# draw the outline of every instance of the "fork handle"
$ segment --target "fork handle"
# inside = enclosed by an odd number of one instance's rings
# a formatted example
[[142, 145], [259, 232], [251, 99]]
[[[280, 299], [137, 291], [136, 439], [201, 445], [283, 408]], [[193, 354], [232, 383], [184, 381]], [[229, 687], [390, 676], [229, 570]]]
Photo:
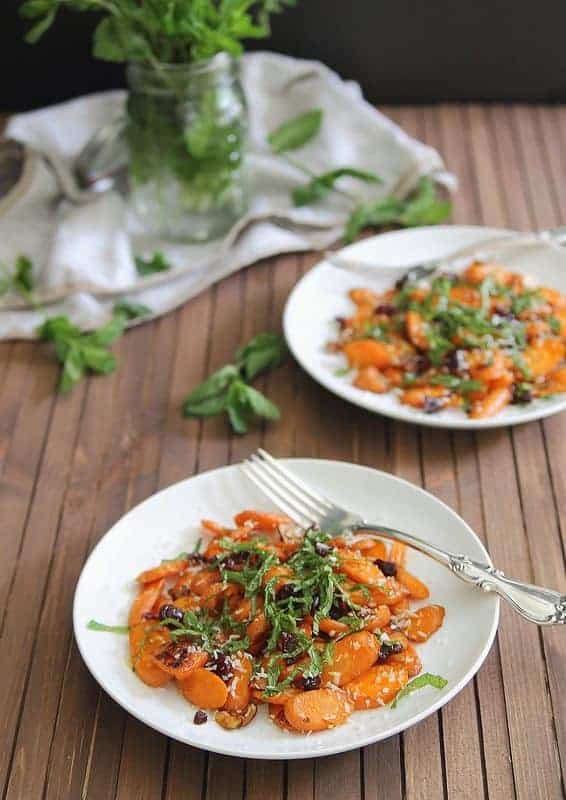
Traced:
[[[429, 556], [449, 569], [458, 578], [475, 586], [485, 592], [494, 592], [509, 603], [524, 618], [539, 625], [547, 625], [566, 624], [566, 596], [556, 591], [508, 578], [503, 572], [488, 564], [476, 561], [467, 556], [446, 551], [409, 534], [380, 525], [355, 525], [355, 530], [373, 531], [375, 538], [386, 538], [402, 542], [415, 549]], [[379, 536], [375, 536], [375, 531], [379, 531]]]

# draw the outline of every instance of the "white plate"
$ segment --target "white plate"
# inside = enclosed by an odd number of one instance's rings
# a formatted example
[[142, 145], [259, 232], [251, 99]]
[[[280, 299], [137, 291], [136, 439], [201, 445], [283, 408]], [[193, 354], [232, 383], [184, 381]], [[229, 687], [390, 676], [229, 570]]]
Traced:
[[[333, 393], [363, 408], [394, 418], [433, 427], [472, 429], [490, 428], [523, 423], [551, 415], [566, 408], [566, 394], [547, 400], [539, 399], [526, 406], [509, 406], [494, 418], [470, 419], [461, 409], [448, 409], [435, 414], [428, 414], [401, 404], [394, 394], [376, 394], [353, 387], [349, 376], [336, 377], [335, 371], [345, 365], [343, 355], [326, 353], [326, 343], [337, 337], [335, 317], [352, 315], [352, 304], [347, 295], [349, 289], [358, 286], [370, 286], [382, 291], [391, 287], [398, 274], [393, 278], [384, 270], [376, 270], [375, 277], [370, 280], [322, 261], [297, 284], [287, 302], [284, 314], [284, 331], [290, 349], [301, 366], [318, 382]], [[512, 232], [469, 226], [436, 226], [392, 232], [364, 240], [340, 251], [340, 255], [368, 264], [389, 264], [393, 267], [406, 266], [433, 259], [444, 258], [459, 249]], [[510, 269], [534, 277], [542, 284], [553, 287], [566, 294], [566, 249], [542, 243], [534, 248], [500, 258]]]
[[[424, 689], [402, 700], [394, 711], [388, 708], [354, 713], [346, 724], [331, 731], [305, 737], [284, 732], [271, 723], [262, 707], [253, 722], [243, 730], [228, 732], [211, 720], [203, 726], [193, 725], [194, 710], [171, 685], [160, 689], [147, 688], [134, 674], [128, 664], [128, 645], [126, 636], [87, 630], [87, 622], [92, 618], [110, 624], [125, 624], [129, 607], [136, 593], [134, 578], [140, 571], [193, 546], [199, 535], [199, 520], [205, 516], [229, 525], [234, 514], [245, 508], [267, 509], [273, 508], [235, 465], [202, 474], [167, 488], [130, 511], [104, 537], [88, 559], [77, 586], [74, 604], [74, 630], [79, 649], [92, 675], [116, 702], [137, 718], [164, 734], [197, 747], [220, 753], [250, 758], [289, 759], [326, 755], [353, 749], [391, 736], [429, 716], [461, 690], [479, 668], [488, 653], [496, 632], [499, 610], [498, 599], [468, 587], [430, 559], [411, 553], [409, 566], [431, 587], [431, 601], [446, 606], [445, 626], [419, 649], [425, 670], [448, 678], [445, 690]], [[368, 468], [340, 462], [301, 459], [288, 462], [300, 475], [338, 502], [384, 524], [408, 530], [439, 545], [483, 560], [489, 557], [476, 535], [452, 510], [427, 493], [402, 480]]]

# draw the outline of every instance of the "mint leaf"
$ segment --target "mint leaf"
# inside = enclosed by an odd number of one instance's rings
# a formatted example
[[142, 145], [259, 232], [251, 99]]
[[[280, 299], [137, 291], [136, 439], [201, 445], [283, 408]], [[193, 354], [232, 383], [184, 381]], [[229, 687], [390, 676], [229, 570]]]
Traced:
[[59, 387], [59, 392], [67, 392], [80, 381], [87, 369], [96, 373], [106, 374], [116, 369], [117, 359], [107, 346], [121, 336], [124, 330], [124, 316], [120, 314], [115, 316], [105, 325], [89, 333], [83, 333], [65, 316], [59, 316], [48, 319], [38, 328], [39, 339], [53, 342], [57, 358], [63, 365]]
[[85, 370], [85, 365], [80, 348], [76, 346], [70, 346], [64, 360], [62, 372], [59, 385], [59, 392], [65, 393], [75, 386], [79, 382], [83, 375]]
[[152, 310], [146, 305], [125, 300], [121, 300], [114, 305], [114, 314], [123, 314], [127, 320], [131, 320], [152, 314]]
[[366, 227], [382, 227], [386, 225], [397, 225], [408, 227], [437, 224], [445, 220], [451, 212], [451, 202], [439, 200], [437, 186], [432, 178], [426, 176], [421, 178], [415, 190], [408, 199], [403, 201], [396, 198], [390, 197], [372, 204], [367, 202], [359, 204], [352, 213], [345, 229], [344, 238], [345, 243], [350, 243]]
[[[191, 416], [195, 413], [194, 410], [206, 400], [210, 400], [224, 394], [228, 389], [233, 380], [237, 379], [240, 373], [237, 367], [231, 363], [218, 370], [210, 376], [186, 397], [183, 406], [183, 412], [185, 416]], [[224, 409], [219, 407], [218, 413]]]
[[405, 685], [405, 686], [397, 695], [391, 704], [391, 708], [394, 709], [401, 699], [422, 688], [429, 686], [440, 690], [444, 688], [448, 682], [445, 678], [427, 672], [421, 674]]
[[251, 414], [273, 421], [280, 420], [280, 412], [277, 406], [259, 391], [250, 386], [245, 386], [245, 392], [242, 392], [242, 402], [245, 403]]
[[171, 269], [171, 264], [166, 259], [163, 253], [159, 251], [156, 251], [151, 258], [145, 258], [137, 255], [134, 260], [138, 274], [143, 277], [148, 275], [167, 271]]
[[279, 154], [300, 148], [316, 136], [319, 132], [323, 118], [323, 111], [320, 109], [315, 109], [301, 114], [285, 122], [268, 135], [268, 141], [274, 153]]
[[309, 183], [295, 189], [292, 193], [293, 202], [295, 206], [302, 206], [318, 202], [323, 199], [334, 189], [335, 185], [340, 178], [349, 177], [357, 179], [366, 182], [377, 183], [381, 183], [381, 179], [378, 176], [368, 172], [348, 167], [343, 167], [322, 174], [311, 179]]
[[129, 633], [129, 626], [115, 625], [108, 625], [98, 622], [92, 618], [86, 626], [89, 630], [105, 632], [109, 632], [121, 634], [125, 634]]
[[279, 333], [267, 332], [258, 335], [236, 353], [236, 363], [243, 371], [248, 382], [265, 369], [278, 366], [282, 363], [288, 351], [284, 338]]

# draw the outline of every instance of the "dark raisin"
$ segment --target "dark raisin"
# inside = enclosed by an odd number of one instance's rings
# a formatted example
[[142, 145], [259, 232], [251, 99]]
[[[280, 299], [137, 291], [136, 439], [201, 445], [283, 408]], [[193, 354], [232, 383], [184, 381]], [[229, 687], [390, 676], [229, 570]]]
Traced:
[[435, 413], [439, 411], [444, 407], [445, 403], [445, 398], [425, 396], [423, 407], [424, 413], [429, 414]]
[[204, 555], [201, 553], [191, 553], [188, 558], [189, 566], [195, 566], [202, 563], [206, 560]]
[[298, 646], [298, 641], [297, 636], [293, 634], [288, 632], [283, 632], [280, 637], [279, 642], [282, 653], [288, 653], [292, 652], [296, 650]]
[[208, 716], [206, 712], [200, 709], [195, 712], [193, 722], [197, 725], [201, 725], [207, 722]]
[[334, 601], [329, 613], [330, 618], [336, 620], [346, 615], [350, 612], [350, 608], [346, 602], [342, 599], [338, 599]]
[[216, 673], [222, 680], [226, 681], [232, 678], [234, 674], [233, 665], [232, 661], [230, 657], [220, 652], [216, 652], [208, 662], [207, 666], [211, 671]]
[[392, 316], [396, 312], [396, 308], [390, 304], [380, 304], [375, 308], [374, 313], [388, 316]]
[[171, 619], [176, 621], [182, 623], [184, 618], [184, 614], [183, 610], [173, 605], [169, 604], [165, 604], [160, 607], [159, 613], [159, 617], [162, 621]]
[[454, 272], [446, 271], [441, 271], [438, 276], [447, 279], [453, 283], [458, 283], [460, 280], [460, 275]]
[[403, 646], [401, 642], [393, 640], [381, 642], [379, 653], [379, 660], [385, 660], [389, 656], [399, 654], [403, 651]]
[[[504, 321], [513, 321], [517, 319], [515, 314], [509, 309], [504, 306], [497, 306], [493, 309], [494, 313], [491, 319], [492, 323], [496, 325]], [[494, 317], [498, 317], [500, 319], [494, 319]]]
[[456, 349], [449, 354], [446, 360], [446, 365], [450, 370], [452, 372], [460, 373], [468, 371], [469, 368], [466, 351], [461, 349]]
[[317, 541], [314, 546], [315, 551], [318, 555], [323, 557], [328, 555], [331, 552], [332, 548], [331, 546], [323, 542]]
[[185, 643], [179, 642], [171, 642], [160, 652], [155, 657], [166, 666], [172, 669], [176, 669], [181, 667], [185, 661], [189, 653], [195, 649]]
[[412, 363], [412, 369], [417, 375], [421, 375], [425, 372], [431, 367], [431, 363], [427, 355], [423, 353], [416, 355]]
[[321, 685], [321, 679], [320, 675], [312, 676], [300, 675], [297, 682], [299, 687], [305, 691], [309, 691], [319, 689]]
[[513, 384], [511, 388], [512, 392], [512, 404], [526, 404], [532, 402], [533, 398], [533, 394], [531, 389], [527, 386], [520, 384]]
[[320, 597], [317, 593], [313, 597], [312, 603], [311, 605], [310, 612], [313, 616], [314, 615], [320, 606]]
[[341, 332], [345, 330], [348, 326], [348, 322], [347, 318], [343, 317], [336, 317], [336, 321], [338, 325]]
[[385, 576], [390, 577], [395, 577], [397, 574], [397, 566], [394, 562], [386, 560], [380, 559], [375, 559], [374, 562], [380, 569]]
[[222, 567], [231, 571], [241, 571], [247, 558], [249, 555], [249, 551], [240, 551], [232, 554], [222, 560]]
[[298, 593], [296, 588], [294, 584], [290, 583], [286, 583], [278, 589], [275, 596], [275, 600], [278, 602], [290, 599], [292, 597], [296, 597]]

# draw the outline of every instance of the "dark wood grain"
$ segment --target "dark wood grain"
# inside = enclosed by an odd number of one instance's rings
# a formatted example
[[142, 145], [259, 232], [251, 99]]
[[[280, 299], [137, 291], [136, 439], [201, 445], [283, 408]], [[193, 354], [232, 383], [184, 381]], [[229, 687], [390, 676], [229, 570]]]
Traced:
[[[108, 528], [128, 509], [158, 489], [196, 473], [238, 461], [261, 444], [277, 455], [312, 456], [358, 462], [396, 474], [426, 488], [458, 511], [488, 545], [495, 561], [511, 574], [557, 587], [566, 587], [566, 414], [510, 430], [469, 433], [427, 430], [390, 421], [344, 403], [315, 384], [292, 360], [261, 380], [261, 388], [282, 407], [280, 423], [255, 428], [245, 437], [232, 437], [223, 419], [184, 420], [179, 412], [184, 395], [209, 372], [229, 360], [242, 343], [265, 328], [280, 329], [283, 306], [296, 281], [318, 261], [317, 254], [287, 255], [259, 263], [223, 281], [174, 313], [129, 333], [116, 345], [121, 368], [111, 376], [90, 378], [67, 397], [55, 394], [58, 368], [41, 344], [0, 342], [0, 536], [1, 718], [0, 779], [3, 800], [427, 800], [558, 800], [564, 795], [563, 768], [566, 757], [566, 639], [562, 630], [537, 630], [504, 609], [498, 640], [479, 674], [448, 706], [416, 727], [387, 741], [326, 759], [283, 762], [246, 761], [208, 754], [166, 739], [127, 715], [96, 685], [83, 666], [71, 636], [70, 617], [74, 586], [88, 553]], [[440, 150], [460, 181], [452, 221], [527, 230], [558, 225], [566, 219], [566, 107], [445, 106], [389, 108], [388, 113], [410, 133]]]

